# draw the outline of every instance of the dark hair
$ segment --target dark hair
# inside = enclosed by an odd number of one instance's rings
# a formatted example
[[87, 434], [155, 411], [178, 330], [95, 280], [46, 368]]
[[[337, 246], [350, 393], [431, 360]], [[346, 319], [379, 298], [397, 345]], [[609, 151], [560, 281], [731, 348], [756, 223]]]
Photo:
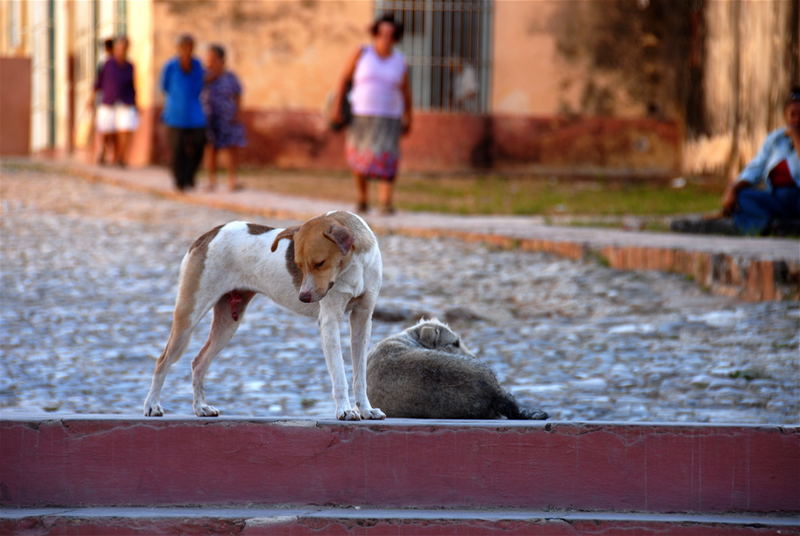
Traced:
[[369, 29], [371, 36], [377, 36], [379, 27], [383, 23], [390, 23], [393, 27], [393, 41], [398, 42], [402, 39], [404, 31], [404, 27], [402, 23], [395, 20], [394, 15], [390, 13], [382, 15], [373, 22]]
[[221, 60], [225, 61], [225, 50], [223, 46], [218, 44], [212, 44], [208, 47], [211, 52], [212, 52]]
[[104, 49], [107, 52], [111, 52], [113, 48], [114, 43], [114, 39], [112, 38], [108, 38], [103, 41]]
[[179, 35], [176, 41], [176, 44], [180, 46], [180, 45], [189, 44], [194, 45], [194, 39], [192, 35], [187, 33], [186, 33]]
[[788, 106], [792, 103], [796, 102], [800, 102], [800, 86], [793, 86], [789, 93], [784, 106]]

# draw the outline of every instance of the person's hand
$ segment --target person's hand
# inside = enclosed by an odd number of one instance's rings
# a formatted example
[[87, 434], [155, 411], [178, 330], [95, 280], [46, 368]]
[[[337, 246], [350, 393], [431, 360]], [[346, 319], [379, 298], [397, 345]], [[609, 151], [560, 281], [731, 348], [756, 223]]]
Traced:
[[731, 184], [726, 190], [722, 200], [722, 215], [727, 217], [732, 215], [734, 211], [736, 203], [736, 190]]
[[341, 106], [336, 106], [333, 112], [332, 119], [332, 123], [337, 125], [342, 124], [344, 120], [342, 108]]
[[402, 120], [402, 132], [403, 136], [406, 136], [410, 134], [412, 129], [412, 119], [410, 115], [405, 115]]

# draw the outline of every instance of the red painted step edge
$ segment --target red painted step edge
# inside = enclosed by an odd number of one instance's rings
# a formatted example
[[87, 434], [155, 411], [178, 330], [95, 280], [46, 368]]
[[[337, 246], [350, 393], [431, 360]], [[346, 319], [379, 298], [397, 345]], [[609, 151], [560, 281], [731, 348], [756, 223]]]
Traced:
[[493, 534], [559, 536], [590, 534], [594, 536], [620, 534], [631, 536], [682, 535], [687, 536], [756, 536], [800, 535], [800, 519], [745, 516], [697, 516], [658, 514], [619, 514], [574, 512], [407, 510], [403, 511], [381, 510], [325, 509], [290, 510], [280, 509], [270, 511], [252, 510], [217, 511], [207, 512], [205, 508], [182, 509], [166, 512], [162, 509], [143, 509], [133, 512], [112, 508], [101, 513], [96, 509], [48, 512], [36, 512], [0, 511], [0, 534], [34, 534], [38, 536], [75, 535], [83, 536], [146, 535], [176, 535], [184, 536], [213, 534], [221, 536], [309, 536], [322, 534], [401, 535], [415, 536], [452, 534], [461, 536]]
[[658, 512], [800, 512], [800, 427], [586, 423], [533, 423], [506, 421], [459, 422], [405, 420], [359, 423], [303, 420], [170, 418], [150, 419], [102, 416], [42, 420], [18, 418], [0, 420], [0, 506], [298, 504], [370, 505], [384, 507], [501, 507]]

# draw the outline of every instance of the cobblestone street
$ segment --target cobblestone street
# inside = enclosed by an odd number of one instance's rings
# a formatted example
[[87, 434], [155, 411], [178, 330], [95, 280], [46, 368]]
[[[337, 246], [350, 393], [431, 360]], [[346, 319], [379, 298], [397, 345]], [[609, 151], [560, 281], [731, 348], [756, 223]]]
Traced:
[[[475, 353], [487, 361], [522, 404], [547, 410], [554, 419], [584, 420], [739, 422], [798, 423], [800, 411], [800, 306], [795, 302], [747, 303], [708, 294], [684, 277], [654, 272], [620, 272], [592, 262], [574, 262], [545, 254], [495, 250], [451, 240], [379, 236], [384, 260], [384, 284], [372, 342], [405, 328], [421, 312], [447, 319]], [[60, 412], [140, 413], [155, 360], [167, 339], [180, 260], [192, 240], [212, 227], [237, 218], [277, 225], [286, 224], [178, 202], [43, 172], [4, 167], [0, 193], [2, 200], [2, 309], [0, 313], [0, 409]], [[330, 386], [315, 321], [286, 313], [263, 298], [256, 298], [236, 336], [211, 367], [206, 382], [207, 399], [226, 415], [333, 416]], [[210, 318], [205, 318], [185, 356], [173, 367], [166, 381], [162, 403], [169, 414], [191, 413], [190, 360], [204, 342]]]

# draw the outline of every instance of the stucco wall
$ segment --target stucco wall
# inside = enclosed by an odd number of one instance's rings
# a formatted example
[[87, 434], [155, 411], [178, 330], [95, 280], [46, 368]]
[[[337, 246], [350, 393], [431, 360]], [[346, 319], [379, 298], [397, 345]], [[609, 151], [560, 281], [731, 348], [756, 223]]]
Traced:
[[791, 5], [795, 0], [762, 0], [758, 2], [731, 2], [727, 0], [707, 0], [705, 15], [706, 34], [704, 71], [705, 101], [707, 132], [686, 141], [684, 166], [689, 172], [723, 174], [730, 178], [738, 174], [745, 163], [754, 156], [769, 131], [784, 124], [783, 104], [792, 83], [800, 83], [800, 79], [793, 80], [790, 70], [791, 56], [795, 55], [795, 63], [800, 57], [800, 49], [791, 46], [792, 24], [800, 26], [800, 9]]
[[[178, 2], [154, 0], [154, 11], [153, 60], [157, 71], [174, 53], [174, 39], [181, 33], [188, 32], [194, 35], [198, 44], [197, 51], [201, 56], [209, 43], [218, 43], [227, 48], [229, 68], [239, 75], [244, 87], [243, 104], [245, 108], [322, 110], [327, 93], [331, 91], [347, 57], [359, 44], [367, 40], [366, 28], [373, 16], [373, 2], [366, 0], [348, 0], [272, 2], [218, 2], [208, 1]], [[157, 93], [157, 102], [163, 102], [161, 95]]]
[[0, 110], [2, 110], [2, 129], [0, 129], [0, 155], [27, 155], [30, 151], [31, 83], [31, 62], [29, 58], [21, 57], [6, 57], [0, 56], [0, 71], [6, 79], [19, 81], [14, 84], [0, 84]]
[[646, 113], [645, 103], [633, 101], [615, 82], [613, 75], [595, 69], [582, 57], [566, 58], [559, 46], [559, 41], [579, 41], [584, 37], [578, 32], [564, 32], [565, 24], [579, 7], [580, 3], [555, 0], [498, 1], [494, 5], [494, 21], [493, 64], [491, 113], [544, 116], [565, 115], [604, 115], [592, 101], [591, 91], [608, 93], [613, 103], [613, 115], [617, 117], [643, 117]]

